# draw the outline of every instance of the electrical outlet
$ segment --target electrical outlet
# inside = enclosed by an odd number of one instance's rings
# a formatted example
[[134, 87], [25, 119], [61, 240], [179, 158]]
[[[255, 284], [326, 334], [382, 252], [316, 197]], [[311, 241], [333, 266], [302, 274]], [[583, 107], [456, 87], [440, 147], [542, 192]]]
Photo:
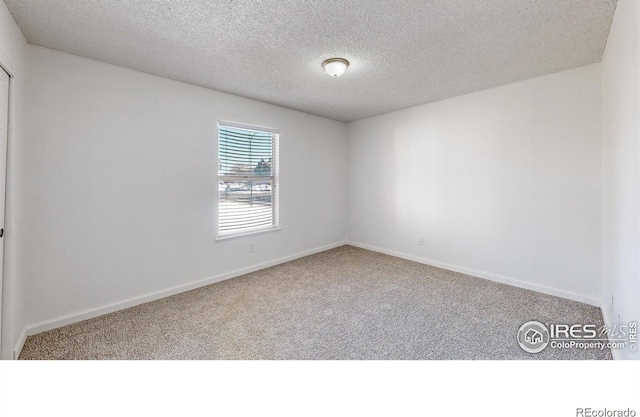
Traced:
[[424, 237], [418, 237], [418, 245], [424, 245]]
[[255, 251], [255, 247], [254, 243], [250, 243], [249, 248], [249, 252], [251, 253]]
[[614, 296], [612, 293], [610, 296], [610, 312], [614, 312]]

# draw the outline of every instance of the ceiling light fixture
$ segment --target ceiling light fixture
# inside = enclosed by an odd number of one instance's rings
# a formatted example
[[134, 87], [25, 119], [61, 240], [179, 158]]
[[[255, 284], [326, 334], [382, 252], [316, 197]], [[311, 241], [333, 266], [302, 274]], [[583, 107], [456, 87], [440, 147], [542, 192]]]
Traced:
[[337, 77], [343, 75], [347, 69], [350, 63], [346, 60], [341, 58], [331, 58], [324, 61], [323, 66], [328, 75], [333, 77]]

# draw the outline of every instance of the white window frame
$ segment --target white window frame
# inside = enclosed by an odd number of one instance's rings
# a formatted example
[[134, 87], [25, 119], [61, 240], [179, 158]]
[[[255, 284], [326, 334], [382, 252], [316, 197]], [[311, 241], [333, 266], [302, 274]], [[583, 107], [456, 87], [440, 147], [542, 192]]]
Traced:
[[[272, 134], [272, 165], [271, 169], [272, 173], [272, 213], [273, 219], [271, 225], [258, 227], [236, 231], [224, 232], [220, 232], [220, 202], [219, 191], [217, 191], [216, 225], [217, 241], [221, 241], [245, 237], [260, 234], [273, 232], [281, 230], [279, 218], [279, 141], [280, 130], [261, 126], [244, 124], [241, 123], [219, 120], [217, 125], [216, 136], [216, 153], [217, 185], [222, 180], [230, 178], [220, 174], [219, 170], [220, 162], [219, 158], [220, 134], [220, 128], [226, 127], [244, 130], [264, 132]], [[249, 180], [252, 176], [239, 177]]]

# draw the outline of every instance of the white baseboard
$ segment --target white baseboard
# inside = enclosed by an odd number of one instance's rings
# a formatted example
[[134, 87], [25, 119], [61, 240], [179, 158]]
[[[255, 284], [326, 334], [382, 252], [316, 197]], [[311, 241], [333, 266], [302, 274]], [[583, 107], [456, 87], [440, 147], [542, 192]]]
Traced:
[[542, 293], [584, 303], [597, 307], [601, 307], [601, 300], [594, 297], [543, 285], [528, 282], [468, 268], [444, 263], [416, 256], [404, 254], [390, 250], [364, 244], [348, 241], [347, 244], [357, 247], [401, 258], [432, 266], [481, 278], [517, 287]]
[[186, 284], [132, 298], [90, 309], [62, 316], [49, 320], [27, 326], [23, 332], [23, 337], [17, 346], [15, 355], [19, 355], [26, 337], [99, 316], [163, 298], [243, 275], [283, 263], [341, 246], [346, 245], [347, 241], [341, 241], [336, 243], [298, 253], [277, 259], [211, 277]]
[[[350, 241], [342, 241], [336, 243], [280, 258], [182, 285], [90, 309], [66, 315], [31, 325], [26, 326], [16, 344], [14, 351], [14, 359], [18, 358], [28, 336], [54, 329], [85, 320], [170, 296], [236, 277], [317, 253], [345, 245], [349, 245], [377, 252], [460, 273], [542, 293], [585, 303], [594, 306], [601, 307], [601, 300], [593, 297], [542, 285], [527, 282], [477, 270], [444, 263], [373, 246]], [[609, 314], [602, 308], [605, 324], [610, 325]], [[612, 351], [614, 359], [619, 359], [617, 351]]]
[[23, 348], [27, 338], [27, 328], [24, 328], [19, 337], [13, 351], [13, 359], [16, 360], [18, 359], [21, 352]]
[[[607, 326], [607, 328], [612, 329], [614, 324], [611, 319], [610, 313], [608, 309], [604, 306], [607, 304], [603, 302], [601, 306], [601, 309], [605, 326]], [[611, 349], [612, 356], [614, 360], [621, 360], [620, 351], [617, 349]], [[609, 335], [606, 336], [609, 337]]]

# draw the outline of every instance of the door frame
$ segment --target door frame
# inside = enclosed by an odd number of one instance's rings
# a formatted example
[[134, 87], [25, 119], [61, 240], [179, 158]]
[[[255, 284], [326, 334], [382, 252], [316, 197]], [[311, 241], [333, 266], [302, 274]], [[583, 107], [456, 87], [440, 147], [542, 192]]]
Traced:
[[[0, 47], [0, 69], [7, 73], [9, 77], [8, 100], [7, 142], [6, 146], [5, 183], [5, 194], [0, 197], [4, 199], [5, 205], [5, 214], [4, 225], [6, 230], [7, 188], [9, 169], [9, 145], [12, 134], [11, 122], [14, 111], [12, 107], [13, 103], [12, 96], [13, 85], [15, 74], [14, 70], [15, 66], [7, 53]], [[13, 346], [6, 346], [6, 344], [11, 342], [11, 337], [3, 337], [5, 332], [3, 324], [6, 319], [5, 304], [6, 306], [6, 292], [4, 291], [5, 283], [6, 260], [5, 256], [8, 240], [5, 236], [3, 251], [0, 255], [3, 259], [3, 267], [0, 273], [0, 359], [14, 359]], [[3, 357], [6, 351], [12, 352], [11, 357]]]

